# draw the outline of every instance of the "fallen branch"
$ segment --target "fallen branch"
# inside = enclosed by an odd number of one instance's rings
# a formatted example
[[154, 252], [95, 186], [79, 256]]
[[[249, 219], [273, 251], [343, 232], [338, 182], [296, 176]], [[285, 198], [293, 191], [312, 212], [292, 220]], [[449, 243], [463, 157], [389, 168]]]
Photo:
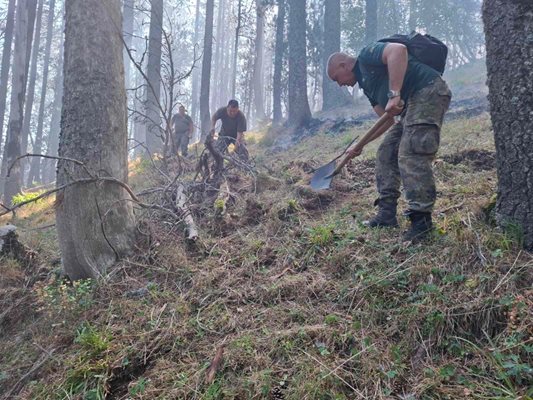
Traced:
[[216, 373], [220, 366], [223, 360], [224, 344], [218, 348], [218, 349], [215, 356], [208, 369], [206, 375], [206, 382], [208, 385], [212, 383], [213, 383]]
[[177, 189], [176, 201], [176, 205], [184, 214], [184, 221], [187, 226], [188, 239], [193, 241], [197, 239], [199, 235], [198, 230], [196, 224], [186, 203], [186, 198], [184, 185], [180, 183]]
[[44, 351], [39, 358], [28, 372], [22, 376], [8, 392], [4, 394], [4, 398], [7, 399], [15, 397], [26, 383], [28, 381], [34, 378], [35, 375], [38, 371], [48, 360], [57, 349], [53, 349], [49, 351]]

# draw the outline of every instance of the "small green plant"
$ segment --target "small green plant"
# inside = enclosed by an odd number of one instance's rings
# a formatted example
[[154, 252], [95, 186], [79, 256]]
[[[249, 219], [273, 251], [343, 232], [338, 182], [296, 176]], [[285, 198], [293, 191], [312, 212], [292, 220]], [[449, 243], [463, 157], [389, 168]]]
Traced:
[[320, 247], [325, 246], [333, 242], [334, 236], [334, 232], [332, 226], [317, 226], [310, 229], [308, 238], [310, 243], [315, 246]]
[[214, 207], [216, 212], [218, 213], [222, 213], [225, 207], [225, 201], [222, 199], [217, 199], [214, 203]]
[[48, 311], [50, 313], [62, 313], [66, 311], [81, 311], [89, 309], [93, 303], [94, 280], [90, 279], [80, 280], [74, 282], [70, 285], [65, 281], [61, 279], [57, 279], [51, 284], [43, 286], [36, 285], [36, 290], [37, 296], [41, 305], [40, 309]]
[[93, 326], [86, 322], [78, 328], [74, 342], [81, 345], [84, 350], [93, 357], [97, 356], [107, 350], [109, 346], [109, 337], [106, 335], [96, 330]]
[[339, 317], [333, 314], [331, 314], [326, 316], [324, 322], [328, 325], [336, 325], [339, 321]]
[[221, 399], [223, 395], [222, 390], [221, 384], [219, 382], [215, 381], [207, 388], [204, 399], [209, 400], [214, 400]]
[[142, 394], [145, 392], [148, 381], [145, 377], [141, 377], [136, 383], [129, 388], [129, 391], [130, 395], [134, 396]]
[[109, 349], [111, 336], [99, 331], [93, 326], [86, 321], [78, 327], [74, 341], [76, 344], [80, 345], [79, 355], [71, 360], [65, 381], [61, 384], [57, 391], [59, 398], [70, 398], [74, 397], [86, 400], [103, 400], [106, 396], [106, 383], [109, 378], [110, 366], [110, 362], [106, 356], [106, 351]]
[[234, 341], [233, 345], [234, 347], [242, 349], [246, 354], [251, 355], [252, 355], [254, 351], [254, 347], [253, 338], [249, 335], [245, 335], [241, 337]]
[[299, 209], [299, 205], [297, 200], [293, 199], [289, 199], [287, 203], [287, 208], [292, 211], [295, 211]]
[[[12, 201], [13, 205], [17, 205], [31, 201], [39, 197], [45, 191], [35, 191], [37, 192], [20, 193], [14, 196], [13, 195]], [[41, 199], [42, 200], [38, 200], [34, 203], [39, 203], [43, 200]]]

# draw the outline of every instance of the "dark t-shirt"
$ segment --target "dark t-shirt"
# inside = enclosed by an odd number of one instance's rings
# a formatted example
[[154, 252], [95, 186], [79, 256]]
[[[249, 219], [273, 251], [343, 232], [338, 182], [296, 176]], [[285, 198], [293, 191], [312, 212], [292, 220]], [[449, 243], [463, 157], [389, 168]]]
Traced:
[[182, 116], [178, 113], [179, 114], [175, 114], [172, 118], [172, 122], [174, 127], [174, 132], [177, 134], [184, 134], [189, 132], [190, 126], [193, 122], [190, 116], [186, 114]]
[[247, 129], [246, 116], [239, 110], [236, 117], [232, 118], [228, 115], [226, 107], [221, 107], [215, 112], [214, 116], [216, 120], [220, 119], [222, 123], [222, 128], [218, 136], [228, 136], [233, 138], [237, 138], [237, 132], [245, 132]]
[[[372, 106], [380, 104], [384, 109], [388, 101], [389, 81], [387, 65], [382, 62], [382, 55], [385, 47], [388, 43], [376, 42], [363, 48], [359, 55], [353, 70], [360, 87], [368, 98]], [[427, 65], [419, 61], [413, 56], [408, 54], [408, 64], [401, 92], [401, 97], [404, 102], [415, 92], [433, 83], [440, 75], [438, 72]]]

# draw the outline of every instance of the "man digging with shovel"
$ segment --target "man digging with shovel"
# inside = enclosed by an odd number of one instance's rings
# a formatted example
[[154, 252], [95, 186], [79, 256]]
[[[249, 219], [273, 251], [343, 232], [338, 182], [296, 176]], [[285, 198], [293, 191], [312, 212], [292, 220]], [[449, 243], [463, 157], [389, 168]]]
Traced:
[[[428, 237], [432, 229], [431, 213], [436, 199], [436, 191], [432, 168], [432, 163], [439, 146], [441, 125], [451, 99], [451, 92], [438, 71], [414, 57], [404, 44], [388, 42], [377, 42], [364, 47], [357, 58], [344, 53], [335, 53], [330, 56], [327, 67], [328, 76], [342, 86], [354, 86], [357, 82], [368, 98], [376, 113], [381, 117], [385, 114], [390, 118], [384, 129], [393, 125], [386, 135], [377, 152], [376, 165], [376, 178], [379, 197], [374, 204], [378, 206], [378, 213], [365, 224], [370, 227], [397, 227], [397, 201], [400, 196], [400, 183], [402, 183], [408, 205], [406, 213], [410, 220], [410, 227], [403, 237], [405, 241], [419, 242]], [[346, 153], [346, 158], [350, 159], [359, 155], [367, 143], [383, 133], [383, 129], [365, 142], [361, 141], [349, 148]], [[400, 114], [400, 120], [393, 124], [391, 119]]]

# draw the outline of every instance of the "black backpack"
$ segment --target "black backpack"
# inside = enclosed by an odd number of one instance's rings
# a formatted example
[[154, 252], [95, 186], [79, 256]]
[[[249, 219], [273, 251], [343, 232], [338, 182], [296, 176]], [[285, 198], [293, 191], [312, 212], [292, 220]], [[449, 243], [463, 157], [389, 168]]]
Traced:
[[388, 42], [404, 44], [407, 48], [409, 53], [423, 63], [438, 71], [442, 75], [445, 69], [448, 50], [447, 46], [440, 40], [428, 34], [421, 34], [414, 31], [410, 35], [396, 34], [386, 38], [381, 39], [378, 41], [388, 43]]

